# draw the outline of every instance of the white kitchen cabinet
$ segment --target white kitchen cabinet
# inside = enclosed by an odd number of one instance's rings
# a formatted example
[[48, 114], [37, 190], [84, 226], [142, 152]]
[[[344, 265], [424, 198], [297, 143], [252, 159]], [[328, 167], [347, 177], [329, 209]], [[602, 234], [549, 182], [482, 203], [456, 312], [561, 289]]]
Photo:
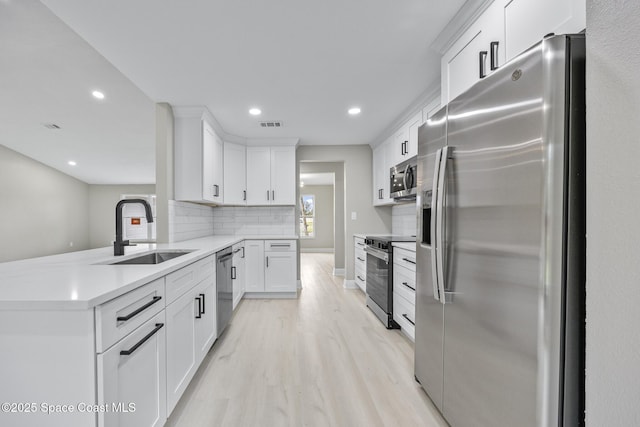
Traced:
[[401, 128], [396, 131], [392, 138], [393, 147], [391, 150], [391, 154], [388, 158], [389, 167], [392, 167], [407, 160], [412, 157], [417, 155], [417, 151], [418, 147], [417, 142], [417, 128], [423, 123], [422, 118], [422, 111], [418, 111], [415, 115], [408, 120]]
[[174, 111], [174, 133], [175, 137], [174, 146], [174, 170], [175, 196], [176, 200], [219, 204], [223, 204], [223, 142], [209, 123], [213, 120], [210, 113], [204, 108], [182, 108], [176, 107]]
[[280, 147], [271, 147], [271, 173], [270, 177], [271, 182], [272, 194], [271, 204], [278, 205], [296, 205], [296, 183], [297, 181], [295, 173], [296, 160], [295, 157], [295, 147], [286, 146]]
[[260, 240], [245, 240], [245, 267], [246, 273], [245, 290], [247, 293], [256, 292], [264, 292], [264, 282], [265, 278], [264, 265], [264, 241]]
[[496, 66], [502, 65], [504, 56], [504, 35], [500, 0], [493, 3], [462, 35], [443, 56], [441, 62], [441, 96], [445, 103], [455, 98], [485, 76], [490, 74]]
[[247, 192], [246, 177], [247, 179], [246, 162], [246, 147], [242, 145], [224, 141], [224, 178], [223, 182], [224, 188], [224, 205], [246, 205]]
[[364, 250], [365, 246], [364, 239], [360, 237], [354, 236], [354, 279], [357, 286], [366, 294], [366, 253]]
[[441, 62], [441, 95], [443, 103], [447, 103], [465, 91], [482, 78], [482, 74], [487, 75], [541, 40], [548, 34], [579, 33], [586, 27], [586, 0], [495, 0], [477, 19], [452, 45], [443, 55]]
[[415, 340], [415, 315], [416, 283], [416, 255], [415, 250], [407, 250], [409, 249], [394, 246], [393, 251], [393, 315], [394, 319], [400, 326], [402, 331], [413, 341]]
[[394, 147], [393, 139], [391, 139], [378, 146], [373, 151], [372, 163], [373, 185], [373, 206], [380, 206], [394, 204], [393, 200], [390, 196], [390, 172], [392, 155], [395, 145]]
[[295, 146], [261, 147], [249, 146], [247, 150], [247, 205], [295, 205], [296, 178], [295, 173]]
[[295, 240], [273, 240], [259, 241], [245, 241], [246, 298], [273, 297], [295, 297], [297, 293], [297, 264], [296, 251], [297, 245]]
[[167, 416], [166, 405], [166, 364], [165, 311], [163, 310], [103, 353], [97, 355], [98, 389], [98, 405], [106, 405], [110, 411], [98, 412], [98, 426], [105, 427], [160, 427], [164, 425]]
[[167, 326], [167, 410], [170, 415], [188, 385], [196, 370], [195, 317], [198, 312], [198, 300], [194, 296], [193, 292], [187, 292], [166, 308]]
[[245, 292], [246, 281], [245, 258], [245, 249], [244, 242], [242, 242], [237, 244], [233, 245], [232, 250], [233, 255], [232, 262], [233, 299], [233, 310], [237, 307]]
[[[188, 266], [167, 277], [168, 288], [171, 280], [184, 294], [175, 296], [175, 300], [168, 300], [166, 309], [167, 335], [167, 414], [170, 414], [189, 384], [204, 357], [216, 339], [216, 306], [215, 269], [212, 256]], [[203, 266], [209, 266], [208, 272], [203, 273]]]
[[294, 245], [294, 251], [265, 251], [265, 292], [296, 292], [296, 254]]
[[408, 138], [404, 152], [405, 153], [402, 160], [404, 161], [417, 155], [418, 151], [418, 129], [423, 123], [423, 115], [421, 110], [411, 118], [407, 124], [408, 134]]
[[562, 34], [569, 33], [578, 33], [586, 27], [586, 0], [500, 0], [503, 8], [503, 18], [506, 43], [506, 60], [509, 61], [539, 41], [546, 35], [550, 33]]

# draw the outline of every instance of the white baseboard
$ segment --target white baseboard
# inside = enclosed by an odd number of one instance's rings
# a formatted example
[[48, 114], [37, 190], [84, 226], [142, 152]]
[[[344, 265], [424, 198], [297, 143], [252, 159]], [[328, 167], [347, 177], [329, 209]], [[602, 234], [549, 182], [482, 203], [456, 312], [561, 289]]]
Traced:
[[334, 253], [334, 248], [302, 248], [301, 246], [300, 251], [302, 253]]
[[356, 283], [355, 280], [349, 280], [345, 279], [343, 285], [344, 288], [347, 289], [360, 289]]
[[344, 277], [345, 275], [345, 269], [343, 268], [338, 269], [334, 268], [333, 271], [333, 275], [335, 276], [339, 276]]

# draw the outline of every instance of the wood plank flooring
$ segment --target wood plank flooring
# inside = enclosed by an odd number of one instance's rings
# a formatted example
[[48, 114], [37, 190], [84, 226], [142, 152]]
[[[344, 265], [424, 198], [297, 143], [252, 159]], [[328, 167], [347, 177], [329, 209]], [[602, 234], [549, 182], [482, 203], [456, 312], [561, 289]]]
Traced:
[[213, 347], [167, 423], [170, 427], [231, 426], [447, 426], [413, 377], [413, 344], [398, 331], [386, 330], [365, 304], [362, 291], [342, 289], [342, 279], [332, 276], [332, 254], [301, 254], [301, 278], [303, 287], [297, 300], [242, 300], [224, 335]]

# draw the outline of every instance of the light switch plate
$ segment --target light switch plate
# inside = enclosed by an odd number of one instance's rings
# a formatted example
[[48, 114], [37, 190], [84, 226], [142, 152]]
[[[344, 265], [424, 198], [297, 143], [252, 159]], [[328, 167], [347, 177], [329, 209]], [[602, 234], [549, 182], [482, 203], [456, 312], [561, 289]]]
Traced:
[[351, 213], [351, 219], [353, 220], [357, 220], [357, 214], [355, 211]]

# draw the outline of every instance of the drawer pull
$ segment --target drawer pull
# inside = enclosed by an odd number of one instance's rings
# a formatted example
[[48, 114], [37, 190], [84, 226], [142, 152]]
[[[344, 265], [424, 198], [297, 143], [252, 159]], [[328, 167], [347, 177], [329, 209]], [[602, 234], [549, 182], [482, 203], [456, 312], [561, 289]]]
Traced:
[[126, 356], [130, 355], [134, 352], [143, 344], [162, 328], [165, 325], [162, 323], [157, 323], [152, 331], [144, 337], [137, 343], [134, 346], [127, 350], [124, 350], [120, 351], [120, 355], [122, 355]]
[[361, 246], [365, 246], [364, 243], [362, 243], [358, 242], [357, 245]]
[[365, 260], [365, 259], [358, 257], [357, 258], [358, 260], [364, 262]]
[[408, 285], [408, 282], [402, 282], [402, 284], [413, 291], [417, 290], [415, 288]]
[[416, 262], [407, 258], [402, 258], [402, 260], [412, 264], [416, 265]]
[[357, 277], [360, 281], [364, 282], [365, 280], [361, 277], [358, 275]]
[[277, 244], [279, 243], [272, 243], [274, 244], [270, 244], [271, 249], [272, 248], [279, 247], [284, 247], [288, 248], [292, 245], [289, 243], [284, 243]]
[[237, 267], [233, 266], [231, 268], [231, 279], [233, 280], [237, 279], [236, 274], [236, 268]]
[[119, 316], [117, 317], [117, 321], [127, 321], [148, 308], [162, 299], [162, 297], [160, 296], [155, 296], [151, 301], [139, 308], [129, 314], [125, 316]]
[[402, 314], [402, 316], [414, 326], [415, 326], [415, 324], [406, 314]]

